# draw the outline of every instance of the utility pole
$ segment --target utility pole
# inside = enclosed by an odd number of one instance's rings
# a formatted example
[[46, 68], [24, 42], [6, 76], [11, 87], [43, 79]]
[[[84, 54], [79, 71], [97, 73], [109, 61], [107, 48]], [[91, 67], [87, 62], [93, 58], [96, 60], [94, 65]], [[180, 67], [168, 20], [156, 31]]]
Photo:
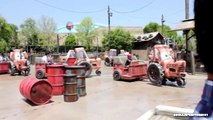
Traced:
[[60, 37], [59, 39], [59, 34], [57, 32], [57, 52], [59, 55], [59, 41]]
[[110, 6], [108, 4], [108, 12], [107, 10], [108, 16], [108, 33], [110, 30], [110, 17], [112, 17], [112, 12], [110, 10]]
[[185, 19], [189, 19], [189, 0], [185, 0]]
[[[189, 0], [185, 0], [185, 19], [189, 19]], [[189, 34], [188, 36], [189, 30], [187, 30], [183, 32], [186, 34], [186, 50], [188, 53], [188, 42]]]
[[165, 22], [163, 14], [162, 15], [161, 21], [162, 25], [162, 36], [164, 36], [164, 22]]

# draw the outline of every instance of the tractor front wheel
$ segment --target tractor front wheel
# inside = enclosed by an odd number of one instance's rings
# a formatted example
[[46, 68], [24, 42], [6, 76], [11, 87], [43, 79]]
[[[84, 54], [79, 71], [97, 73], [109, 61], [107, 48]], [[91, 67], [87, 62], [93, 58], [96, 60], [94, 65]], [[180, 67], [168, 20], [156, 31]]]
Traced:
[[96, 75], [100, 76], [101, 75], [101, 71], [99, 70], [97, 70], [95, 71]]
[[76, 65], [85, 66], [86, 71], [85, 76], [85, 77], [89, 77], [91, 75], [92, 71], [92, 67], [90, 63], [86, 61], [82, 61]]
[[113, 79], [118, 81], [119, 80], [121, 79], [121, 75], [119, 71], [114, 71], [113, 75]]
[[111, 64], [111, 62], [109, 58], [105, 58], [104, 64], [106, 65], [104, 66], [110, 66]]
[[186, 84], [186, 82], [184, 78], [177, 78], [176, 82], [179, 87], [184, 87]]
[[36, 71], [36, 77], [37, 79], [41, 79], [44, 78], [45, 74], [43, 70], [40, 70]]
[[27, 76], [30, 74], [30, 68], [28, 68], [23, 72], [25, 72], [24, 75]]

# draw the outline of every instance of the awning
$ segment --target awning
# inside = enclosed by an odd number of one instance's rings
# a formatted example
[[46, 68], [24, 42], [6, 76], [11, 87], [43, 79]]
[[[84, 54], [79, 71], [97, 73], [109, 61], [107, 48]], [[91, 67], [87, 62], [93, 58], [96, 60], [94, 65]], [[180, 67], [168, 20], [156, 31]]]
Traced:
[[190, 19], [186, 20], [182, 21], [183, 22], [179, 24], [173, 29], [170, 31], [182, 31], [194, 29], [195, 25], [194, 27], [194, 19]]

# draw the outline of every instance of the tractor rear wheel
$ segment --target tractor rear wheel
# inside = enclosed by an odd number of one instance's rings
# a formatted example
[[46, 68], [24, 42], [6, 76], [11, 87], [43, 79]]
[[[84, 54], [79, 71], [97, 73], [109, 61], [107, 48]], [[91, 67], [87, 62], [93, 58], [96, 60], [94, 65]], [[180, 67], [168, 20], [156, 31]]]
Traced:
[[151, 82], [154, 84], [158, 85], [162, 85], [163, 79], [163, 71], [161, 66], [157, 63], [150, 63], [148, 67], [147, 74], [150, 81]]
[[92, 67], [90, 63], [86, 61], [82, 61], [76, 65], [85, 66], [86, 71], [85, 76], [85, 77], [89, 77], [91, 75], [92, 71]]
[[14, 76], [16, 71], [15, 68], [14, 64], [11, 62], [10, 61], [9, 68], [9, 74], [12, 76]]

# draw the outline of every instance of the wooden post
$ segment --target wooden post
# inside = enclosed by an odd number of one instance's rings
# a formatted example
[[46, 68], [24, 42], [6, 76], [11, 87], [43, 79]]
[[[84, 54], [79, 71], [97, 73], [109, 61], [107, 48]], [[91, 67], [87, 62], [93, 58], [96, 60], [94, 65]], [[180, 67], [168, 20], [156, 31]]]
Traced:
[[193, 51], [190, 52], [190, 57], [191, 67], [192, 75], [196, 74], [195, 73], [195, 60]]

